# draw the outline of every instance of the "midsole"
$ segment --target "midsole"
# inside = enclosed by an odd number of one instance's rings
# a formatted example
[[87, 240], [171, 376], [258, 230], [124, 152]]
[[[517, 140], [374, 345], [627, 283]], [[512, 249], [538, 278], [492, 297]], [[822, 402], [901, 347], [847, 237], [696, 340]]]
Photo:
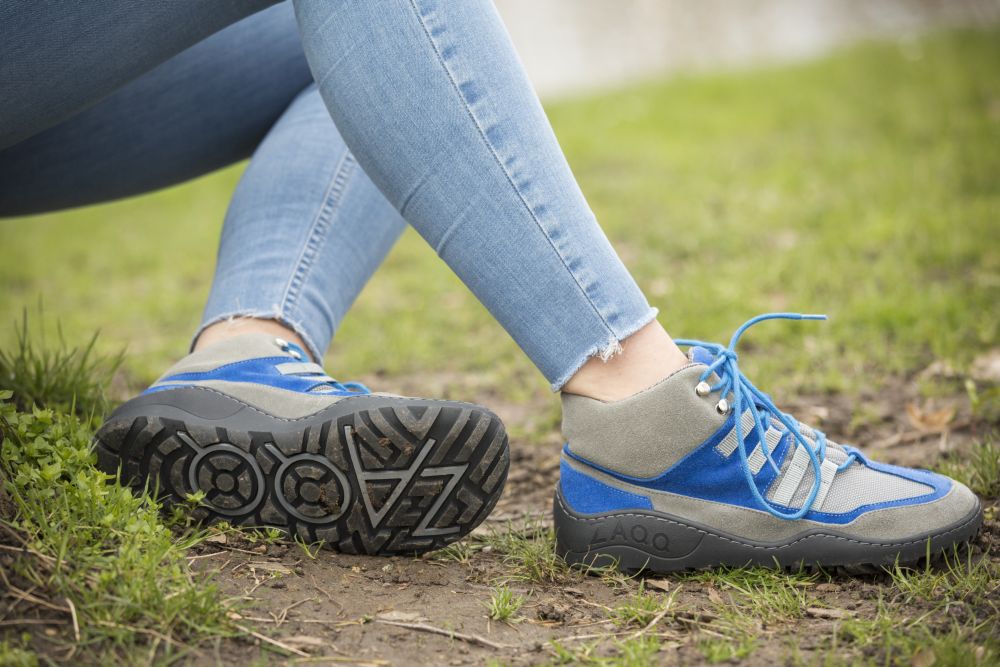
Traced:
[[128, 419], [140, 416], [187, 420], [193, 417], [200, 421], [212, 423], [222, 427], [232, 426], [244, 431], [261, 430], [299, 430], [312, 424], [338, 418], [358, 411], [405, 406], [439, 406], [469, 409], [488, 414], [493, 418], [498, 419], [492, 412], [482, 406], [461, 402], [367, 394], [343, 398], [312, 414], [294, 418], [281, 417], [209, 387], [187, 387], [141, 395], [123, 404], [109, 417], [109, 421], [117, 419]]
[[655, 510], [639, 510], [591, 515], [580, 514], [570, 509], [558, 488], [554, 500], [554, 514], [558, 550], [572, 561], [588, 561], [603, 555], [619, 558], [632, 551], [632, 558], [648, 559], [650, 568], [667, 570], [716, 565], [771, 564], [791, 565], [802, 562], [824, 564], [877, 563], [890, 561], [897, 556], [907, 559], [918, 558], [929, 548], [934, 552], [971, 537], [977, 531], [982, 519], [982, 509], [979, 503], [968, 514], [952, 524], [936, 530], [898, 540], [884, 541], [860, 538], [834, 530], [811, 528], [779, 542], [757, 541], [709, 527]]

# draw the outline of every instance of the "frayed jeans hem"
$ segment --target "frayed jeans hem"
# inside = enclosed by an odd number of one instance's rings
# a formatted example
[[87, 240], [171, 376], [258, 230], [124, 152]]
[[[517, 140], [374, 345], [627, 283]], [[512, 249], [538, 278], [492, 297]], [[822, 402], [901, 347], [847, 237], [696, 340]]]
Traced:
[[200, 336], [208, 327], [221, 322], [238, 319], [257, 319], [274, 321], [294, 331], [304, 343], [310, 356], [318, 363], [322, 364], [325, 351], [321, 351], [309, 333], [303, 323], [292, 319], [282, 312], [271, 310], [249, 310], [243, 309], [214, 316], [204, 321], [198, 328], [192, 338], [189, 348], [189, 352], [193, 351]]
[[551, 382], [550, 387], [553, 392], [558, 392], [591, 358], [598, 357], [605, 361], [609, 360], [621, 352], [621, 343], [657, 318], [659, 310], [652, 307], [632, 325], [623, 329], [602, 343], [591, 347], [587, 352], [582, 355], [571, 365], [569, 370], [558, 376], [556, 380]]

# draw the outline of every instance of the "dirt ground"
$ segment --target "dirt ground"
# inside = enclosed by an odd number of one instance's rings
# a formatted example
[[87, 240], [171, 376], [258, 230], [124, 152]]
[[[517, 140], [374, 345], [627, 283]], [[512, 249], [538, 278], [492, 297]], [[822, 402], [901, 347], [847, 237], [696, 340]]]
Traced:
[[[511, 573], [502, 555], [488, 547], [470, 550], [456, 559], [432, 553], [419, 558], [381, 558], [348, 556], [322, 550], [310, 556], [300, 545], [251, 543], [223, 536], [199, 547], [192, 561], [194, 568], [242, 605], [237, 623], [259, 634], [252, 640], [225, 640], [199, 654], [196, 664], [237, 664], [252, 661], [262, 648], [273, 649], [269, 661], [372, 665], [480, 665], [495, 660], [505, 664], [526, 665], [555, 660], [551, 639], [570, 649], [598, 640], [595, 655], [615, 655], [615, 641], [637, 635], [643, 628], [620, 628], [607, 619], [610, 609], [620, 605], [639, 589], [638, 579], [609, 580], [572, 573], [555, 582], [510, 581], [511, 589], [527, 598], [516, 623], [491, 622], [486, 611], [492, 587]], [[913, 383], [902, 383], [892, 390], [853, 399], [866, 404], [868, 413], [860, 427], [847, 397], [818, 397], [788, 406], [793, 414], [824, 429], [832, 439], [863, 445], [873, 457], [898, 464], [930, 466], [945, 452], [963, 450], [983, 425], [972, 423], [965, 398], [919, 399]], [[748, 658], [748, 664], [785, 663], [792, 643], [807, 662], [812, 651], [827, 652], [834, 625], [843, 618], [871, 615], [888, 578], [844, 576], [829, 582], [807, 584], [813, 605], [806, 617], [789, 624], [761, 625], [758, 647]], [[473, 539], [497, 531], [546, 525], [558, 469], [559, 434], [554, 428], [551, 435], [535, 436], [536, 445], [516, 436], [511, 439], [512, 467], [505, 494], [490, 519], [473, 534]], [[652, 629], [663, 644], [656, 661], [666, 664], [697, 664], [706, 661], [698, 646], [699, 638], [712, 634], [712, 604], [720, 595], [712, 584], [661, 578], [644, 582], [646, 590], [677, 591], [674, 608], [680, 610]], [[537, 432], [532, 420], [545, 410], [506, 403], [466, 378], [439, 378], [439, 388], [447, 395], [459, 388], [497, 411], [513, 432]], [[1000, 531], [995, 501], [986, 526], [973, 551], [997, 559]], [[426, 394], [428, 377], [413, 379]]]

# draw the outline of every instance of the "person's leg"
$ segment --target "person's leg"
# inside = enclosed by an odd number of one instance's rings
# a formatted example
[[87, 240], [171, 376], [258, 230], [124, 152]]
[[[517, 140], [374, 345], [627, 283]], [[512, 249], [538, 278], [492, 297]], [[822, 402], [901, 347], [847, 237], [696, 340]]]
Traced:
[[[214, 33], [276, 2], [272, 0], [240, 0], [236, 2], [206, 2], [202, 0], [172, 0], [168, 2], [137, 2], [133, 0], [94, 0], [84, 3], [38, 2], [34, 0], [5, 0], [0, 6], [0, 130], [0, 149], [13, 145], [61, 122], [104, 99], [125, 84]], [[254, 46], [241, 48], [241, 53], [252, 57]]]
[[[375, 183], [492, 312], [556, 388], [563, 388], [565, 446], [554, 508], [558, 550], [571, 562], [666, 570], [713, 565], [855, 565], [914, 560], [970, 538], [983, 520], [981, 505], [967, 488], [942, 476], [872, 463], [852, 448], [840, 446], [782, 412], [739, 371], [735, 349], [742, 327], [728, 347], [694, 342], [689, 362], [654, 320], [652, 310], [603, 235], [578, 188], [492, 5], [483, 1], [393, 0], [377, 3], [294, 0], [311, 68], [342, 136]], [[625, 355], [614, 356], [624, 341]]]
[[488, 1], [434, 2], [403, 0], [375, 3], [354, 3], [295, 0], [308, 60], [334, 121], [364, 169], [406, 220], [426, 239], [515, 339], [555, 388], [570, 388], [608, 399], [636, 392], [657, 381], [685, 362], [684, 357], [654, 319], [655, 313], [613, 250], [582, 195], [493, 6]]
[[[189, 492], [204, 490], [207, 503], [196, 511], [197, 518], [254, 526], [276, 526], [310, 543], [320, 542], [341, 551], [375, 554], [410, 553], [438, 548], [469, 533], [489, 514], [502, 492], [510, 459], [502, 421], [486, 409], [469, 403], [372, 394], [362, 385], [338, 383], [306, 358], [305, 346], [320, 360], [338, 323], [404, 227], [403, 220], [361, 170], [339, 136], [314, 86], [310, 86], [290, 105], [255, 152], [227, 212], [215, 280], [194, 351], [167, 370], [150, 388], [115, 411], [97, 434], [99, 467], [140, 489], [156, 480], [166, 505], [182, 502]], [[296, 332], [306, 345], [294, 345], [280, 327]]]
[[335, 382], [294, 343], [299, 333], [319, 359], [339, 319], [401, 231], [404, 223], [348, 153], [310, 80], [288, 5], [263, 12], [216, 34], [137, 79], [86, 111], [0, 152], [0, 212], [23, 213], [108, 199], [173, 183], [244, 157], [266, 134], [237, 191], [227, 216], [216, 281], [205, 314], [207, 326], [196, 350], [169, 369], [150, 389], [117, 409], [96, 435], [99, 467], [139, 490], [158, 487], [166, 507], [197, 491], [206, 492], [206, 504], [196, 514], [240, 524], [279, 526], [309, 542], [323, 541], [341, 550], [377, 553], [422, 551], [458, 539], [482, 521], [500, 497], [509, 461], [503, 425], [491, 412], [472, 404], [371, 394], [363, 387]]
[[350, 157], [314, 87], [299, 95], [311, 82], [291, 7], [287, 4], [262, 11], [208, 38], [119, 89], [93, 107], [0, 152], [0, 216], [34, 213], [110, 200], [174, 184], [248, 157], [256, 148], [255, 156], [242, 178], [228, 212], [215, 279], [202, 326], [201, 345], [249, 332], [269, 332], [305, 347], [320, 360], [338, 323], [405, 224]]
[[314, 85], [292, 104], [257, 149], [239, 184], [228, 209], [219, 251], [218, 265], [195, 349], [207, 346], [225, 338], [260, 330], [288, 338], [277, 326], [291, 327], [315, 360], [321, 361], [335, 330], [366, 282], [378, 267], [406, 225], [404, 221], [364, 173], [342, 141]]
[[[58, 124], [0, 151], [0, 216], [24, 215], [113, 200], [176, 184], [249, 157], [286, 108], [312, 81], [288, 4], [263, 11], [221, 31], [160, 64]], [[0, 127], [15, 121], [7, 100], [31, 97], [26, 90], [15, 89], [10, 97], [0, 101]], [[121, 55], [107, 51], [108, 67], [115, 68]], [[0, 70], [30, 68], [3, 63]]]
[[[65, 114], [78, 107], [88, 107], [63, 121], [0, 151], [0, 216], [29, 214], [112, 200], [179, 183], [248, 157], [295, 97], [311, 82], [290, 5], [269, 8], [213, 35], [127, 83], [89, 107], [105, 87], [127, 79], [166, 53], [201, 37], [209, 28], [233, 21], [242, 14], [226, 7], [192, 22], [163, 15], [157, 33], [173, 34], [173, 39], [146, 50], [134, 59], [122, 59], [119, 53], [101, 51], [133, 34], [126, 20], [137, 7], [109, 4], [104, 10], [76, 17], [77, 29], [86, 33], [91, 41], [78, 49], [87, 56], [105, 53], [95, 74], [79, 70], [74, 59], [67, 67], [76, 85], [62, 88], [57, 75], [64, 71], [53, 62], [66, 54], [45, 55], [46, 43], [30, 40], [31, 27], [45, 23], [41, 12], [5, 5], [9, 27], [20, 24], [26, 33], [0, 47], [8, 58], [0, 69], [3, 80], [18, 81], [6, 102], [0, 105], [0, 131], [6, 137], [20, 136], [39, 126], [51, 113]], [[243, 319], [239, 332], [265, 330], [305, 345], [294, 330], [274, 320]], [[96, 17], [118, 16], [125, 23], [113, 35], [101, 34], [88, 22]], [[31, 85], [26, 73], [47, 77], [48, 85]], [[59, 93], [56, 107], [46, 96]], [[255, 4], [246, 2], [242, 12], [249, 13]], [[56, 31], [49, 29], [46, 38], [56, 39]], [[143, 17], [147, 22], [162, 8]], [[322, 318], [316, 318], [318, 328], [323, 329]]]

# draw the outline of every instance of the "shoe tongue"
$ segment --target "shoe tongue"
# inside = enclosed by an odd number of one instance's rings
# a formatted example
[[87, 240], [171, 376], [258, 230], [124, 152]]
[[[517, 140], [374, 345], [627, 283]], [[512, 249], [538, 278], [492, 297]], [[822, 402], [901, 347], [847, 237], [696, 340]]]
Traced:
[[714, 355], [707, 349], [699, 346], [694, 346], [689, 349], [688, 356], [692, 362], [706, 365], [710, 365], [715, 359]]

